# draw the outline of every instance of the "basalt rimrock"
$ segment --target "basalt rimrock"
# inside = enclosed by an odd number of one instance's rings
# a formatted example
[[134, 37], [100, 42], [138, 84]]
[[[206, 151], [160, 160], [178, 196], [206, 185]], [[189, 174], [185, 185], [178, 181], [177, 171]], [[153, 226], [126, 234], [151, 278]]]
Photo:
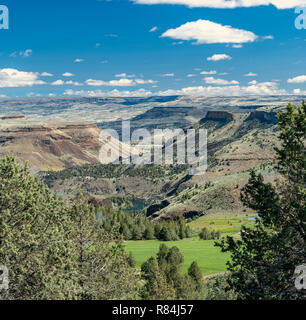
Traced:
[[235, 115], [233, 113], [225, 111], [208, 111], [204, 119], [201, 120], [201, 122], [210, 121], [216, 121], [225, 122], [232, 121], [235, 119]]
[[257, 120], [261, 122], [266, 123], [276, 124], [277, 122], [277, 114], [274, 112], [256, 111], [252, 111], [249, 116], [246, 120]]
[[0, 120], [25, 120], [25, 116], [21, 115], [10, 115], [6, 116], [0, 116]]

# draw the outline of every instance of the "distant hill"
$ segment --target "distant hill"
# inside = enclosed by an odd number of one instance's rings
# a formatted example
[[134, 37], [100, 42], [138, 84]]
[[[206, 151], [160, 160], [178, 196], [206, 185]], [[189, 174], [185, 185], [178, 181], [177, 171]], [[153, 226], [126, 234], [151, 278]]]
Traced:
[[[95, 124], [54, 121], [32, 121], [26, 120], [21, 117], [17, 118], [3, 117], [3, 120], [0, 119], [0, 157], [10, 153], [16, 155], [20, 162], [25, 163], [27, 160], [32, 171], [35, 172], [42, 170], [59, 170], [73, 166], [78, 166], [86, 164], [94, 164], [99, 163], [99, 152], [103, 143], [99, 139], [101, 131]], [[124, 156], [126, 153], [125, 146], [121, 144]], [[117, 143], [113, 140], [112, 143]]]

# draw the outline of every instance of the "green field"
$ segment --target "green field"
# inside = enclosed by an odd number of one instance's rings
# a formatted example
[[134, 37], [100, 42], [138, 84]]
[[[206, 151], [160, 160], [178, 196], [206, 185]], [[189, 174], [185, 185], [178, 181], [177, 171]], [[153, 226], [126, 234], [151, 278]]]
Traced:
[[223, 213], [217, 213], [213, 214], [209, 214], [199, 218], [189, 223], [189, 226], [195, 231], [200, 231], [204, 226], [211, 230], [220, 231], [222, 234], [222, 236], [230, 235], [233, 236], [238, 234], [240, 230], [242, 225], [250, 227], [254, 224], [254, 220], [257, 215], [253, 213], [239, 213], [235, 214]]
[[[154, 240], [132, 241], [128, 241], [125, 243], [127, 252], [132, 252], [136, 260], [138, 267], [149, 258], [157, 254], [160, 244], [165, 243], [168, 247], [177, 246], [183, 255], [184, 257], [183, 271], [186, 272], [188, 268], [193, 261], [197, 261], [199, 266], [204, 274], [213, 274], [226, 271], [226, 261], [229, 260], [229, 254], [221, 252], [219, 247], [214, 246], [214, 240], [201, 240], [196, 235], [192, 238], [177, 241], [165, 242]], [[203, 216], [189, 223], [189, 225], [197, 234], [204, 226], [212, 230], [221, 231], [222, 236], [230, 235], [238, 238], [242, 224], [243, 225], [250, 227], [255, 224], [253, 218], [257, 215], [253, 213], [242, 213], [236, 214], [220, 213]]]
[[218, 247], [214, 247], [214, 240], [200, 240], [196, 237], [177, 241], [167, 242], [163, 242], [155, 240], [137, 241], [128, 241], [125, 243], [127, 252], [132, 252], [136, 260], [138, 267], [149, 258], [157, 254], [160, 244], [165, 243], [168, 247], [177, 246], [184, 257], [183, 271], [186, 272], [188, 268], [193, 261], [197, 261], [199, 266], [204, 274], [212, 274], [226, 271], [226, 262], [230, 256], [226, 253], [222, 253]]

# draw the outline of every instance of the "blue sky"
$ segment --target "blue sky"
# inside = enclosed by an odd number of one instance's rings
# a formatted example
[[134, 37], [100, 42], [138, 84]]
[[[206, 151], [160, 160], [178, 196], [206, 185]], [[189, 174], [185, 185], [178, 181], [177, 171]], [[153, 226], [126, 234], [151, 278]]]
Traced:
[[[306, 0], [242, 0], [238, 1], [212, 0], [74, 0], [0, 0], [0, 4], [9, 7], [9, 30], [0, 29], [0, 96], [14, 97], [22, 96], [137, 96], [183, 94], [199, 95], [306, 94], [306, 29], [295, 29], [295, 19], [299, 16], [295, 12], [295, 6], [306, 4]], [[230, 4], [233, 8], [226, 8]]]

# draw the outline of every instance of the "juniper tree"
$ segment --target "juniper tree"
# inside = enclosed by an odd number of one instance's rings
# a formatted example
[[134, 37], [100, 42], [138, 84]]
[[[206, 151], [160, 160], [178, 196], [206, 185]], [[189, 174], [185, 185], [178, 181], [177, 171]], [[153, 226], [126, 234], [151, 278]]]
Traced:
[[31, 175], [27, 166], [21, 167], [12, 156], [9, 155], [0, 160], [0, 264], [5, 265], [9, 271], [9, 289], [0, 291], [1, 299], [73, 299], [78, 289], [75, 279], [75, 263], [72, 257], [72, 246], [66, 239], [70, 226], [70, 219], [67, 210], [62, 202], [52, 195], [50, 191], [44, 185], [37, 183]]
[[74, 257], [77, 263], [78, 283], [81, 288], [78, 297], [81, 299], [89, 300], [97, 299], [101, 300], [112, 299], [133, 299], [137, 294], [137, 285], [138, 277], [135, 269], [131, 268], [129, 264], [128, 258], [124, 250], [123, 243], [118, 231], [118, 225], [115, 224], [111, 230], [107, 232], [102, 228], [100, 222], [96, 219], [94, 207], [89, 204], [88, 198], [79, 192], [73, 200], [73, 205], [71, 208], [71, 214], [73, 226], [73, 230], [70, 236], [73, 240], [75, 244]]
[[223, 250], [231, 253], [231, 259], [228, 263], [228, 269], [231, 273], [228, 281], [229, 287], [235, 291], [240, 299], [296, 299], [305, 297], [305, 292], [294, 289], [294, 272], [296, 267], [306, 263], [306, 233], [305, 229], [306, 215], [305, 187], [306, 165], [305, 139], [306, 131], [306, 105], [303, 101], [301, 106], [295, 107], [289, 103], [285, 112], [278, 114], [278, 124], [280, 131], [279, 138], [282, 146], [275, 149], [277, 162], [275, 169], [280, 176], [275, 186], [270, 183], [265, 183], [262, 175], [252, 171], [248, 184], [242, 189], [241, 198], [244, 205], [256, 211], [259, 217], [256, 221], [254, 228], [241, 227], [241, 239], [235, 240], [230, 236], [218, 244]]

